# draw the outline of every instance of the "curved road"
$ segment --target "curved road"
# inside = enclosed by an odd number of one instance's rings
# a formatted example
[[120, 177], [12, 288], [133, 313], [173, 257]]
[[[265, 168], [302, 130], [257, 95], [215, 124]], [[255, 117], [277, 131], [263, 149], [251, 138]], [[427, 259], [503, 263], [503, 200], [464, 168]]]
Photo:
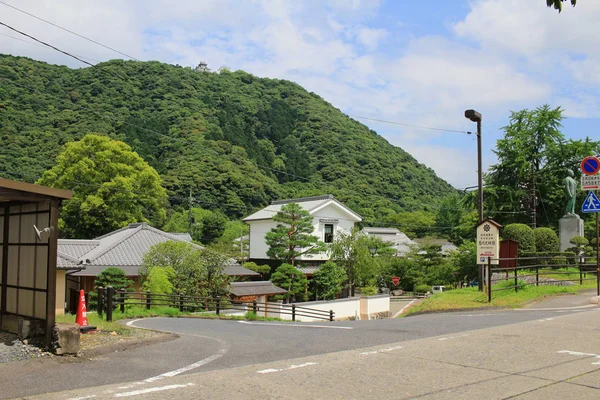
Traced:
[[590, 307], [580, 307], [574, 296], [567, 300], [568, 309], [559, 309], [560, 302], [547, 303], [553, 307], [540, 304], [534, 309], [443, 313], [422, 315], [399, 319], [312, 323], [272, 323], [184, 318], [158, 318], [130, 321], [129, 325], [177, 333], [180, 337], [174, 340], [105, 355], [92, 360], [79, 360], [73, 363], [60, 362], [54, 359], [34, 360], [40, 362], [0, 364], [0, 398], [7, 398], [124, 382], [150, 382], [195, 372], [230, 368], [363, 348], [443, 335], [458, 335], [462, 332], [554, 317], [561, 315], [589, 311]]

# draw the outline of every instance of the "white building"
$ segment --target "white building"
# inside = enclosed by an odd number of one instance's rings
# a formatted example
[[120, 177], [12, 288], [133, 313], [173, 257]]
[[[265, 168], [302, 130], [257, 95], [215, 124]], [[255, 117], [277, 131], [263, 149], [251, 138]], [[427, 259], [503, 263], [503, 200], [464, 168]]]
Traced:
[[[249, 241], [249, 259], [259, 264], [268, 264], [270, 260], [267, 255], [268, 247], [265, 241], [265, 236], [271, 229], [276, 227], [277, 223], [272, 219], [284, 204], [297, 203], [313, 217], [313, 234], [326, 243], [331, 243], [341, 231], [350, 233], [356, 223], [362, 221], [362, 217], [335, 199], [332, 195], [319, 196], [275, 201], [270, 205], [245, 218], [243, 221], [249, 224], [250, 228]], [[311, 255], [304, 255], [296, 259], [310, 265], [317, 265], [329, 259], [327, 252]]]
[[412, 249], [418, 247], [418, 244], [412, 240], [405, 234], [394, 228], [370, 227], [366, 227], [361, 230], [362, 234], [379, 237], [383, 241], [389, 243], [391, 247], [395, 250], [395, 257], [404, 257]]

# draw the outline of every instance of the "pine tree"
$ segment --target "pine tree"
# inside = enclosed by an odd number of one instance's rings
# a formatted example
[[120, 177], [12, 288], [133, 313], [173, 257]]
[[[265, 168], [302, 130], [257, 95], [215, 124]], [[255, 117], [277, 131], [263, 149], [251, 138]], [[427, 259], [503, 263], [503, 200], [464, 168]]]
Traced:
[[294, 265], [295, 259], [302, 255], [315, 254], [325, 250], [325, 244], [312, 234], [313, 230], [313, 219], [307, 211], [303, 209], [296, 203], [290, 203], [282, 206], [280, 211], [273, 217], [273, 221], [278, 222], [277, 226], [265, 235], [266, 244], [270, 247], [266, 254], [270, 257]]

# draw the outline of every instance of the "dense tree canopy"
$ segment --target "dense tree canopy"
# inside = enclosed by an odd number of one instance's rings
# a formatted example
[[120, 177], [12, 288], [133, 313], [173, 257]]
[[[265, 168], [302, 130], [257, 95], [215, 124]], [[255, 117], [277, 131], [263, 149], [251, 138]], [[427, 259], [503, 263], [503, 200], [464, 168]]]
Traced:
[[552, 7], [557, 10], [558, 10], [559, 14], [562, 10], [562, 3], [566, 1], [570, 1], [571, 5], [574, 7], [576, 4], [577, 0], [546, 0], [547, 5], [548, 7]]
[[[436, 205], [439, 197], [455, 192], [448, 184], [435, 176], [434, 172], [363, 125], [343, 114], [318, 96], [289, 81], [255, 77], [242, 71], [202, 72], [161, 63], [114, 60], [88, 68], [74, 69], [37, 62], [26, 58], [0, 55], [0, 134], [4, 143], [0, 150], [0, 176], [33, 182], [52, 166], [63, 145], [82, 138], [86, 133], [97, 132], [126, 142], [161, 174], [172, 208], [186, 206], [190, 191], [201, 208], [223, 211], [229, 218], [238, 218], [266, 205], [273, 199], [330, 193], [370, 221], [379, 221], [390, 212], [425, 210]], [[69, 189], [80, 190], [73, 184]]]
[[66, 237], [77, 238], [93, 238], [135, 222], [147, 222], [161, 226], [165, 218], [166, 193], [158, 173], [126, 144], [104, 136], [89, 134], [79, 141], [67, 143], [53, 168], [45, 172], [37, 183], [48, 186], [64, 189], [77, 188], [73, 192], [73, 198], [63, 204], [61, 212], [61, 234]]

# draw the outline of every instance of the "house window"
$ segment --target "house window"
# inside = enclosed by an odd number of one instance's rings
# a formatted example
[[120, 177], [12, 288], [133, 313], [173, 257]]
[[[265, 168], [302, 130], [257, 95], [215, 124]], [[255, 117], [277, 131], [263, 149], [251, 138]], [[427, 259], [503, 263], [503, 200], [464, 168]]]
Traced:
[[333, 241], [333, 231], [334, 225], [332, 224], [325, 224], [324, 227], [324, 242], [327, 243], [332, 243]]

